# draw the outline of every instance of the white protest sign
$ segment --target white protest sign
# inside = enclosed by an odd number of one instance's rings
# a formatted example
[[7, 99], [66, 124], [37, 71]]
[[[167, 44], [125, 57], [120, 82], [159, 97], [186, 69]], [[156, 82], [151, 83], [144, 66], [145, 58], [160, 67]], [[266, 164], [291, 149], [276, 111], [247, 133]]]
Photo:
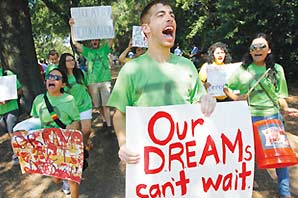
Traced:
[[138, 197], [157, 198], [179, 198], [183, 197], [192, 198], [237, 198], [252, 197], [254, 170], [254, 146], [251, 120], [249, 110], [246, 102], [241, 101], [235, 102], [218, 103], [211, 117], [207, 118], [201, 112], [199, 104], [193, 105], [188, 104], [184, 105], [180, 105], [156, 107], [127, 107], [126, 116], [126, 133], [127, 137], [126, 142], [128, 149], [141, 155], [141, 161], [137, 164], [128, 164], [126, 171], [126, 198]]
[[96, 6], [94, 7], [83, 7], [71, 8], [71, 17], [74, 18], [73, 32], [75, 40], [79, 41], [83, 40], [102, 39], [114, 38], [114, 31], [112, 15], [112, 7], [110, 6]]
[[8, 100], [17, 99], [17, 80], [16, 75], [11, 75], [7, 76], [1, 76], [0, 79], [0, 88], [1, 92], [0, 97], [0, 101], [4, 101]]
[[147, 38], [146, 38], [144, 33], [143, 32], [141, 26], [133, 26], [132, 37], [132, 45], [133, 47], [137, 47], [148, 48], [148, 43]]
[[237, 63], [227, 64], [218, 66], [216, 65], [210, 64], [212, 65], [207, 65], [207, 80], [211, 85], [208, 89], [208, 93], [213, 96], [224, 96], [225, 94], [223, 91], [224, 85], [233, 72], [241, 65], [241, 61]]

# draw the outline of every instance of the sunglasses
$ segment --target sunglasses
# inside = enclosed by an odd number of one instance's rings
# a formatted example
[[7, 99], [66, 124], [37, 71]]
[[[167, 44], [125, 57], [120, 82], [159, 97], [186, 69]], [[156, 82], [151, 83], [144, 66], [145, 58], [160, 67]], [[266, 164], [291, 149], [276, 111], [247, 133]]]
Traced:
[[263, 43], [258, 43], [260, 44], [252, 44], [250, 47], [250, 51], [255, 51], [259, 49], [260, 50], [264, 50], [267, 46], [267, 45]]
[[62, 76], [50, 74], [48, 74], [45, 79], [48, 80], [53, 80], [57, 81], [62, 80]]

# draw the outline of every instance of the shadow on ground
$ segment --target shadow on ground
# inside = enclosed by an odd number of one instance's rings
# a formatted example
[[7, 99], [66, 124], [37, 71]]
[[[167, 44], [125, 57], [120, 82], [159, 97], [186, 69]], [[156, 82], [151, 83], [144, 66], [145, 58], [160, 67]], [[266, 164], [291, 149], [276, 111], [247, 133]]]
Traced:
[[[98, 114], [94, 114], [92, 123], [94, 131], [93, 143], [95, 148], [90, 152], [89, 168], [84, 172], [80, 192], [80, 198], [125, 198], [125, 179], [120, 174], [118, 167], [118, 147], [115, 134], [109, 131], [102, 130], [102, 123]], [[11, 160], [12, 152], [8, 135], [0, 134], [0, 198], [62, 198], [66, 196], [61, 191], [61, 185], [54, 184], [49, 177], [36, 175], [21, 174], [20, 166], [13, 166]], [[277, 187], [277, 181], [275, 171], [271, 169], [269, 170], [256, 170], [255, 174], [255, 178], [253, 198], [278, 198]], [[298, 118], [292, 118], [286, 117], [285, 122], [289, 137], [292, 145], [296, 152], [298, 152], [298, 133], [297, 126]], [[293, 196], [298, 198], [298, 166], [290, 167], [291, 185], [291, 189]], [[290, 89], [291, 96], [288, 99], [290, 106], [298, 108], [298, 89]]]
[[[90, 153], [89, 166], [87, 170], [83, 173], [83, 177], [80, 188], [80, 198], [124, 198], [125, 184], [125, 180], [123, 176], [121, 176], [118, 166], [118, 154], [117, 156], [118, 147], [115, 134], [110, 131], [106, 131], [102, 130], [102, 125], [98, 114], [94, 114], [93, 127], [94, 131], [92, 140], [94, 144], [94, 148]], [[12, 152], [9, 136], [1, 134], [0, 139], [0, 198], [56, 198], [65, 197], [64, 193], [61, 190], [61, 185], [53, 183], [49, 177], [37, 175], [22, 174], [19, 165], [14, 166], [11, 160]]]

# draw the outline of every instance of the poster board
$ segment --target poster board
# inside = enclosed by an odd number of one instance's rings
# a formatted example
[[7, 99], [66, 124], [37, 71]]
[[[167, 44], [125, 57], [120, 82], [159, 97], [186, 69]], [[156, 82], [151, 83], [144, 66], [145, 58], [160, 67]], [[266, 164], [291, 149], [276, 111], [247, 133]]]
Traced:
[[83, 145], [82, 132], [75, 130], [70, 130], [55, 128], [47, 128], [33, 131], [20, 131], [14, 132], [11, 142], [14, 152], [18, 157], [22, 173], [39, 174], [70, 180], [80, 183], [82, 174], [83, 158]]
[[132, 37], [132, 46], [135, 47], [148, 48], [148, 42], [146, 37], [145, 36], [145, 35], [142, 30], [141, 26], [133, 26]]
[[11, 75], [7, 76], [1, 76], [0, 79], [0, 88], [1, 92], [0, 97], [0, 102], [3, 101], [15, 99], [17, 99], [17, 80], [16, 75]]
[[177, 198], [184, 197], [240, 198], [252, 196], [254, 169], [254, 148], [253, 135], [250, 114], [246, 102], [234, 102], [218, 103], [212, 116], [208, 118], [202, 115], [199, 104], [195, 105], [180, 105], [156, 107], [127, 107], [126, 112], [126, 116], [127, 120], [126, 124], [127, 136], [126, 143], [128, 149], [141, 155], [141, 161], [137, 164], [128, 164], [126, 170], [126, 198], [137, 197], [157, 197], [164, 198], [173, 197]]
[[232, 74], [241, 64], [241, 62], [239, 62], [237, 63], [227, 64], [218, 66], [213, 64], [207, 65], [207, 80], [211, 85], [208, 89], [208, 93], [213, 96], [224, 96], [225, 94], [223, 91], [224, 85]]
[[110, 6], [95, 6], [93, 7], [79, 7], [71, 8], [71, 17], [73, 18], [75, 22], [73, 26], [73, 35], [75, 40], [77, 41], [97, 39], [110, 39], [115, 37], [113, 22], [112, 15], [112, 7]]

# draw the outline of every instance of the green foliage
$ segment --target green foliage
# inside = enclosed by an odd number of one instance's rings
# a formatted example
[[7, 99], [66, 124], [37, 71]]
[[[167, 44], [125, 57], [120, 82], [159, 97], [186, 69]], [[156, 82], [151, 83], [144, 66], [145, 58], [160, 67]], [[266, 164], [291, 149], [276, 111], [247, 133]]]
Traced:
[[[272, 37], [274, 42], [273, 51], [277, 59], [289, 72], [297, 71], [295, 64], [298, 60], [298, 48], [296, 47], [298, 42], [298, 25], [297, 21], [298, 11], [298, 0], [249, 0], [245, 1], [233, 0], [175, 0], [176, 5], [173, 8], [176, 16], [177, 28], [176, 42], [179, 42], [182, 49], [188, 54], [192, 43], [196, 43], [201, 48], [207, 49], [213, 43], [219, 41], [227, 43], [235, 61], [239, 61], [248, 48], [249, 44], [256, 33], [261, 32], [267, 33]], [[112, 5], [113, 11], [115, 32], [116, 32], [114, 51], [119, 53], [126, 47], [131, 36], [131, 30], [133, 25], [139, 25], [139, 17], [142, 9], [150, 0], [101, 0], [72, 0], [40, 0], [35, 2], [32, 8], [32, 20], [34, 36], [36, 42], [38, 54], [46, 52], [45, 48], [53, 47], [52, 40], [59, 37], [61, 42], [69, 35], [69, 29], [67, 19], [72, 1], [72, 6]], [[53, 9], [57, 5], [57, 10]], [[55, 45], [59, 45], [58, 41]]]
[[249, 44], [257, 32], [263, 32], [268, 34], [272, 37], [273, 45], [272, 49], [278, 62], [282, 64], [289, 73], [294, 73], [298, 71], [295, 65], [298, 59], [298, 50], [297, 46], [298, 36], [297, 28], [298, 5], [298, 1], [294, 0], [249, 0], [245, 1], [231, 0], [220, 0], [216, 1], [208, 0], [177, 0], [177, 4], [187, 12], [195, 13], [192, 18], [192, 22], [189, 23], [190, 30], [185, 38], [188, 38], [198, 42], [201, 47], [206, 48], [211, 44], [215, 42], [220, 41], [227, 43], [235, 61], [239, 61], [248, 48]]
[[[39, 59], [47, 59], [48, 52], [52, 49], [56, 49], [59, 53], [68, 52], [72, 50], [64, 41], [67, 37], [69, 33], [69, 28], [65, 22], [62, 17], [63, 15], [67, 16], [69, 11], [65, 11], [59, 15], [55, 12], [49, 9], [43, 1], [39, 0], [32, 4], [31, 11], [33, 35], [35, 46], [37, 57]], [[53, 3], [58, 4], [57, 1]]]

